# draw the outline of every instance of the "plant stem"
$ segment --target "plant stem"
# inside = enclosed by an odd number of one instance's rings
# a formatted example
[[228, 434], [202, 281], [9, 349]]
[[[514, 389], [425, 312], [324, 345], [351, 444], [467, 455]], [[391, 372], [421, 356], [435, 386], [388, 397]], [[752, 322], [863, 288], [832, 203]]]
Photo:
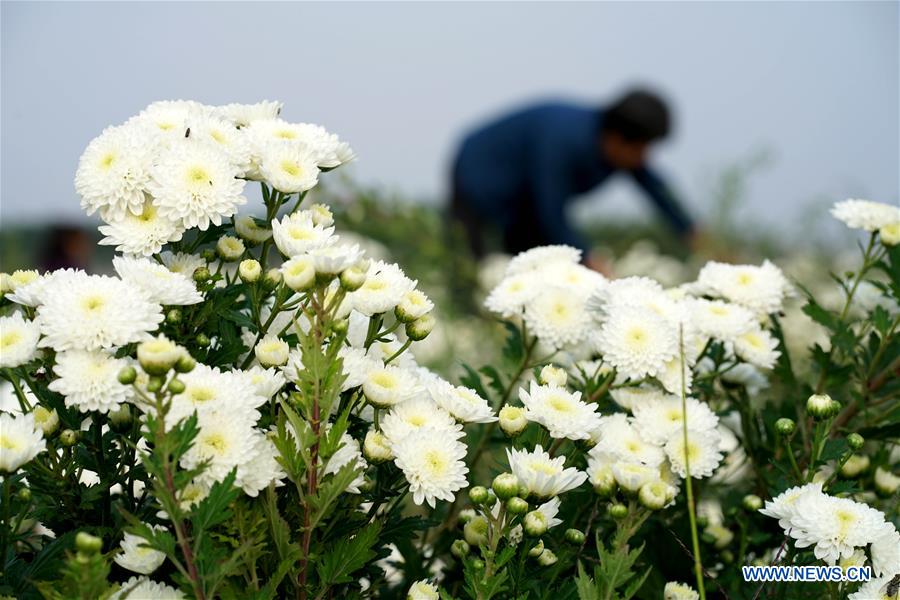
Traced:
[[681, 369], [681, 389], [684, 455], [686, 477], [685, 478], [688, 509], [694, 558], [694, 567], [700, 600], [705, 600], [705, 593], [702, 562], [700, 553], [699, 538], [697, 530], [696, 515], [689, 461], [688, 415], [687, 411], [685, 379], [686, 375], [685, 357], [683, 339], [683, 328], [679, 328], [679, 338]]

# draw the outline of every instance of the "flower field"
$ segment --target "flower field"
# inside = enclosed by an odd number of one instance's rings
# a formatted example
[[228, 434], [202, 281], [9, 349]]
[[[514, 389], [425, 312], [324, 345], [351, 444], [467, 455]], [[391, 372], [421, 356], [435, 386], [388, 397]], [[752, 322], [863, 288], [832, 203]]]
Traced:
[[[451, 252], [433, 215], [419, 226], [379, 223], [378, 242], [364, 228], [377, 204], [351, 194], [332, 208], [309, 194], [355, 156], [350, 145], [320, 126], [282, 120], [278, 102], [217, 106], [182, 101], [154, 103], [122, 125], [109, 127], [87, 145], [74, 178], [84, 211], [101, 219], [102, 244], [116, 249], [109, 276], [74, 270], [4, 272], [0, 305], [0, 598], [409, 598], [698, 599], [813, 598], [896, 599], [900, 571], [900, 207], [866, 200], [839, 201], [830, 214], [862, 237], [858, 251], [832, 275], [821, 264], [794, 264], [789, 275], [774, 263], [688, 265], [638, 244], [616, 264], [619, 277], [610, 280], [582, 265], [580, 250], [548, 245], [478, 267]], [[866, 581], [746, 582], [741, 567], [773, 565], [871, 568]], [[430, 264], [433, 280], [405, 269], [404, 259]]]

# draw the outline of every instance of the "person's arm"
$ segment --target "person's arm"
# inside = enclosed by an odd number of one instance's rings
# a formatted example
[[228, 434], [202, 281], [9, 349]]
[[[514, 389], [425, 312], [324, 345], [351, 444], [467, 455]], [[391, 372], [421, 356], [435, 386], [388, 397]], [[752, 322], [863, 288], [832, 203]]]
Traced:
[[663, 179], [649, 168], [644, 167], [631, 172], [635, 181], [642, 189], [671, 226], [686, 239], [690, 240], [694, 234], [697, 227]]

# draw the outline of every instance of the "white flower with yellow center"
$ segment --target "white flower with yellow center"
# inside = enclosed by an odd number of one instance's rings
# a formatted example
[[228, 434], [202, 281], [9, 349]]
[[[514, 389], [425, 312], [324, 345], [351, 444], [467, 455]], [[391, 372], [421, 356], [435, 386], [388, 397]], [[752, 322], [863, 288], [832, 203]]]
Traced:
[[[148, 575], [155, 571], [165, 560], [166, 556], [164, 552], [151, 548], [143, 537], [125, 532], [120, 546], [121, 552], [114, 557], [114, 561], [120, 566], [130, 571], [144, 575]], [[164, 527], [157, 525], [151, 528], [158, 531], [165, 531]]]
[[620, 406], [628, 410], [632, 410], [638, 403], [650, 402], [666, 396], [658, 387], [649, 385], [622, 387], [610, 390], [610, 394], [615, 402]]
[[153, 168], [153, 179], [150, 185], [150, 192], [161, 215], [173, 220], [180, 220], [185, 228], [197, 227], [205, 231], [211, 225], [221, 225], [223, 219], [234, 215], [238, 207], [247, 201], [242, 194], [245, 182], [241, 177], [240, 169], [231, 163], [222, 151], [206, 143], [185, 139], [175, 143], [165, 151]]
[[303, 143], [288, 143], [282, 142], [268, 144], [261, 150], [259, 171], [262, 178], [278, 191], [289, 194], [304, 192], [311, 189], [317, 185], [319, 172], [314, 152]]
[[357, 263], [362, 258], [363, 253], [357, 244], [350, 245], [341, 243], [335, 243], [330, 245], [310, 250], [309, 255], [313, 262], [316, 273], [324, 275], [336, 275]]
[[336, 241], [333, 237], [334, 227], [325, 227], [315, 224], [309, 212], [303, 211], [284, 216], [281, 220], [275, 220], [271, 222], [274, 242], [283, 255], [293, 257], [304, 254], [314, 249], [323, 247]]
[[203, 301], [203, 296], [199, 293], [191, 276], [173, 272], [165, 266], [145, 258], [120, 257], [113, 258], [113, 265], [117, 273], [123, 280], [131, 283], [143, 291], [150, 300], [159, 304], [168, 306], [187, 305], [195, 304]]
[[362, 385], [363, 393], [370, 404], [377, 408], [382, 409], [388, 408], [411, 399], [422, 391], [418, 381], [413, 373], [402, 368], [391, 365], [376, 367], [367, 372]]
[[791, 294], [791, 286], [781, 270], [767, 259], [762, 265], [733, 265], [711, 261], [702, 268], [695, 285], [705, 294], [720, 297], [743, 306], [760, 315], [775, 313], [782, 310], [784, 298]]
[[823, 484], [820, 482], [816, 482], [797, 487], [790, 488], [771, 500], [766, 501], [764, 508], [758, 510], [762, 514], [777, 519], [780, 527], [786, 531], [792, 528], [792, 521], [797, 514], [797, 503], [800, 498], [807, 494], [821, 495]]
[[242, 176], [251, 168], [251, 147], [245, 133], [237, 128], [234, 124], [211, 113], [191, 115], [187, 120], [190, 138], [208, 143], [218, 149], [226, 155], [231, 163], [237, 167]]
[[427, 580], [421, 580], [412, 584], [409, 589], [407, 595], [407, 600], [439, 600], [439, 595], [437, 587], [432, 584]]
[[896, 574], [898, 565], [900, 565], [900, 534], [892, 522], [886, 522], [872, 540], [871, 547], [872, 565], [877, 576]]
[[610, 281], [605, 284], [594, 289], [587, 302], [588, 309], [596, 317], [602, 320], [615, 308], [627, 306], [647, 308], [649, 303], [661, 303], [666, 300], [665, 291], [659, 283], [651, 278], [639, 276], [633, 276]]
[[553, 457], [544, 451], [541, 445], [537, 445], [533, 451], [519, 450], [507, 448], [507, 457], [511, 471], [518, 479], [520, 484], [525, 486], [530, 493], [542, 498], [547, 498], [555, 496], [580, 486], [587, 480], [587, 474], [573, 467], [565, 468], [565, 456]]
[[104, 219], [111, 222], [123, 219], [127, 212], [140, 213], [145, 200], [145, 194], [151, 183], [150, 172], [154, 158], [153, 144], [149, 143], [140, 127], [126, 125], [106, 128], [101, 135], [91, 141], [80, 158], [75, 178], [75, 188], [81, 199], [81, 206], [89, 215], [99, 210]]
[[900, 222], [900, 206], [887, 204], [873, 201], [857, 199], [848, 199], [835, 204], [831, 211], [832, 216], [846, 224], [848, 227], [872, 232], [894, 223]]
[[248, 459], [244, 462], [238, 465], [235, 484], [243, 490], [245, 494], [254, 497], [274, 482], [276, 486], [280, 486], [282, 480], [286, 475], [279, 462], [280, 454], [273, 442], [262, 432], [256, 429], [252, 429], [249, 434], [251, 448]]
[[664, 588], [664, 600], [699, 600], [699, 594], [692, 588], [688, 585], [677, 582], [667, 582]]
[[462, 428], [449, 413], [439, 407], [427, 397], [419, 397], [396, 405], [381, 419], [381, 429], [392, 446], [400, 442], [407, 436], [417, 430], [426, 428], [434, 432], [452, 439], [457, 439], [463, 436]]
[[341, 446], [333, 455], [329, 457], [322, 472], [325, 475], [332, 475], [336, 474], [343, 468], [352, 463], [355, 467], [356, 476], [347, 487], [345, 491], [349, 493], [360, 494], [360, 488], [365, 482], [365, 471], [367, 464], [360, 450], [359, 442], [345, 432], [341, 437], [340, 442]]
[[441, 431], [434, 431], [424, 428], [413, 432], [392, 447], [395, 457], [395, 463], [403, 472], [409, 484], [414, 502], [419, 505], [426, 501], [433, 508], [438, 500], [453, 501], [455, 492], [467, 486], [466, 476], [468, 469], [465, 464], [466, 448], [464, 444]]
[[461, 386], [455, 386], [442, 379], [438, 379], [427, 386], [431, 397], [437, 405], [452, 415], [460, 423], [489, 423], [497, 420], [486, 400], [478, 395], [474, 390]]
[[164, 142], [183, 138], [187, 132], [189, 119], [211, 113], [213, 109], [198, 102], [189, 100], [166, 100], [153, 102], [137, 115], [129, 120], [128, 124], [138, 124], [155, 132], [163, 144]]
[[611, 311], [595, 338], [595, 346], [609, 364], [615, 367], [620, 375], [633, 379], [641, 379], [647, 376], [655, 376], [663, 371], [667, 362], [673, 359], [679, 352], [679, 336], [677, 328], [671, 323], [649, 310], [636, 307], [622, 306]]
[[365, 281], [361, 287], [347, 296], [350, 306], [363, 315], [369, 316], [393, 310], [402, 300], [406, 293], [414, 289], [417, 282], [409, 279], [398, 265], [375, 260], [370, 266]]
[[897, 600], [898, 596], [896, 593], [889, 596], [887, 592], [893, 581], [893, 575], [889, 574], [883, 577], [874, 578], [862, 584], [858, 591], [852, 593], [847, 596], [847, 600]]
[[621, 488], [630, 492], [636, 493], [645, 485], [659, 480], [659, 473], [658, 469], [643, 464], [637, 463], [624, 462], [620, 461], [612, 464], [611, 469], [617, 483]]
[[198, 468], [204, 461], [208, 463], [202, 473], [195, 478], [200, 484], [209, 484], [223, 480], [231, 470], [249, 461], [254, 455], [255, 448], [253, 423], [238, 411], [225, 407], [224, 410], [198, 412], [199, 432], [190, 448], [180, 460], [181, 466], [186, 469]]
[[267, 399], [259, 393], [243, 371], [223, 371], [199, 363], [191, 372], [179, 375], [179, 379], [185, 384], [185, 390], [174, 397], [171, 408], [167, 416], [167, 425], [172, 424], [196, 411], [199, 413], [227, 411], [253, 423], [259, 418], [258, 407], [265, 403]]
[[109, 349], [150, 338], [149, 332], [155, 330], [163, 318], [160, 305], [149, 300], [141, 290], [132, 284], [113, 277], [87, 275], [81, 271], [54, 280], [44, 287], [42, 294], [43, 304], [36, 310], [43, 337], [40, 346], [51, 347], [59, 352], [74, 349], [88, 350]]
[[244, 371], [243, 374], [256, 391], [258, 396], [270, 399], [284, 387], [286, 380], [283, 374], [274, 368], [270, 368], [266, 369], [260, 366], [256, 365]]
[[576, 345], [585, 340], [590, 332], [588, 315], [585, 310], [585, 295], [577, 293], [573, 290], [562, 286], [544, 287], [541, 292], [525, 306], [524, 319], [529, 330], [543, 343], [552, 348], [560, 348]]
[[[685, 419], [685, 414], [682, 408], [682, 399], [672, 394], [651, 399], [646, 402], [637, 403], [631, 408], [634, 415], [634, 425], [643, 439], [658, 445], [663, 445], [674, 435], [681, 435]], [[691, 432], [702, 433], [715, 430], [720, 420], [707, 405], [693, 398], [685, 398], [688, 428]]]
[[589, 296], [597, 289], [606, 285], [609, 281], [600, 273], [577, 263], [559, 262], [548, 268], [539, 270], [541, 276], [548, 284], [568, 288], [579, 294]]
[[637, 462], [651, 466], [657, 466], [665, 460], [665, 455], [660, 447], [645, 440], [633, 425], [633, 420], [620, 413], [602, 417], [595, 436], [598, 441], [589, 453], [599, 455], [607, 455], [626, 462]]
[[180, 252], [174, 253], [168, 251], [161, 253], [160, 257], [163, 263], [170, 271], [192, 278], [195, 270], [199, 268], [208, 266], [206, 261], [198, 255]]
[[731, 303], [718, 300], [708, 300], [700, 298], [686, 299], [693, 325], [701, 335], [712, 337], [724, 342], [733, 342], [736, 338], [758, 326], [753, 313], [744, 307]]
[[35, 422], [35, 418], [33, 412], [15, 417], [4, 412], [0, 412], [0, 472], [7, 473], [13, 473], [21, 466], [30, 461], [38, 454], [46, 449], [46, 444], [41, 429]]
[[431, 312], [434, 307], [434, 305], [424, 292], [415, 289], [406, 293], [396, 307], [396, 315], [404, 322], [411, 322]]
[[722, 460], [723, 456], [720, 450], [720, 434], [715, 430], [699, 432], [689, 430], [687, 443], [685, 443], [683, 432], [673, 434], [665, 445], [665, 452], [670, 462], [672, 471], [685, 478], [689, 467], [691, 477], [697, 479], [711, 476]]
[[283, 103], [278, 101], [271, 101], [266, 100], [252, 104], [245, 104], [233, 103], [213, 108], [213, 113], [221, 116], [221, 117], [230, 121], [239, 127], [244, 128], [256, 121], [276, 119], [282, 110]]
[[772, 369], [781, 353], [778, 349], [778, 341], [767, 331], [758, 326], [734, 338], [734, 350], [737, 355], [751, 364], [762, 369]]
[[133, 211], [129, 210], [119, 219], [100, 226], [99, 230], [104, 236], [98, 244], [114, 246], [117, 251], [127, 255], [149, 257], [160, 252], [167, 243], [180, 241], [185, 230], [180, 220], [170, 219], [161, 215], [158, 208], [152, 204], [152, 200], [146, 199], [142, 205]]
[[683, 364], [680, 356], [676, 356], [664, 364], [662, 370], [657, 373], [655, 377], [667, 392], [673, 394], [680, 395], [683, 389], [686, 394], [691, 393], [694, 373], [693, 366], [691, 362]]
[[585, 440], [590, 438], [590, 432], [600, 426], [600, 416], [597, 412], [597, 405], [582, 403], [580, 392], [570, 392], [563, 387], [553, 386], [542, 386], [532, 381], [528, 392], [523, 388], [519, 390], [519, 398], [526, 409], [525, 416], [530, 421], [538, 423], [545, 427], [552, 438], [565, 438], [575, 440]]
[[541, 285], [532, 271], [522, 272], [505, 277], [490, 293], [484, 303], [486, 308], [504, 318], [509, 318], [521, 314], [525, 306], [533, 300], [541, 291]]
[[109, 600], [134, 600], [138, 599], [145, 600], [181, 600], [187, 598], [182, 592], [165, 584], [155, 582], [145, 576], [135, 576], [121, 584], [120, 590], [111, 595]]
[[247, 215], [243, 215], [235, 218], [235, 230], [239, 237], [253, 244], [260, 244], [272, 237], [272, 230], [266, 227], [260, 226], [252, 216]]
[[118, 409], [120, 405], [131, 400], [134, 396], [133, 388], [120, 384], [117, 378], [118, 373], [130, 363], [124, 359], [118, 359], [103, 351], [70, 350], [56, 355], [56, 364], [53, 369], [57, 377], [48, 385], [49, 389], [63, 395], [67, 406], [75, 408], [82, 412], [97, 411], [104, 413]]
[[30, 361], [35, 357], [40, 333], [40, 329], [38, 324], [23, 317], [22, 313], [17, 311], [8, 316], [0, 317], [0, 367], [7, 368], [17, 367]]
[[508, 276], [531, 271], [536, 271], [567, 264], [576, 264], [580, 262], [582, 251], [576, 248], [564, 245], [550, 245], [533, 248], [517, 255], [507, 264], [506, 275]]
[[813, 550], [816, 557], [833, 566], [839, 559], [852, 556], [856, 548], [868, 545], [875, 541], [884, 530], [885, 524], [885, 517], [883, 513], [865, 504], [854, 501], [848, 498], [840, 498], [814, 492], [805, 494], [798, 499], [796, 505], [796, 513], [791, 520], [791, 528], [787, 533], [797, 540], [795, 545], [800, 548], [814, 546]]
[[282, 366], [287, 363], [289, 353], [290, 349], [288, 344], [273, 334], [269, 334], [262, 338], [259, 343], [255, 346], [254, 351], [256, 357], [260, 364], [266, 367]]

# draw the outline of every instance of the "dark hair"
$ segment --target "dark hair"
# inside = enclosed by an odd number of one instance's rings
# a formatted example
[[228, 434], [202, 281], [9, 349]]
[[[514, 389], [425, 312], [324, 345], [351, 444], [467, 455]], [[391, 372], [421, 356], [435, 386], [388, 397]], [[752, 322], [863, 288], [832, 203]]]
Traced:
[[615, 132], [630, 141], [648, 142], [667, 137], [670, 130], [670, 114], [666, 102], [659, 96], [649, 91], [637, 89], [628, 92], [605, 109], [601, 128], [602, 132]]

